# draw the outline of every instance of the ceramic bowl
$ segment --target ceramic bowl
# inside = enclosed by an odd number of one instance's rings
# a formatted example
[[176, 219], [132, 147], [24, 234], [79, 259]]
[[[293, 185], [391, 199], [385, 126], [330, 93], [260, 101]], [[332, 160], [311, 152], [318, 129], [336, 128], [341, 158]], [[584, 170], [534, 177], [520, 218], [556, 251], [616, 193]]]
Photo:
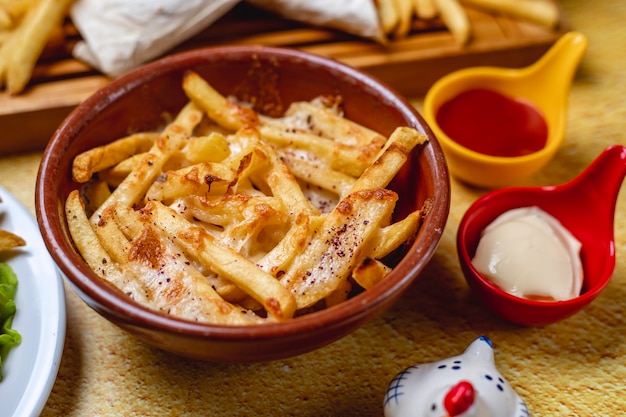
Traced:
[[[73, 289], [95, 311], [148, 344], [179, 355], [212, 361], [241, 362], [265, 361], [301, 354], [326, 345], [350, 333], [391, 306], [414, 281], [431, 258], [438, 244], [448, 216], [450, 193], [447, 166], [438, 142], [416, 110], [403, 98], [382, 83], [357, 70], [333, 60], [293, 50], [264, 47], [244, 46], [200, 49], [164, 58], [133, 71], [113, 81], [78, 106], [57, 129], [44, 152], [36, 184], [36, 208], [40, 228], [49, 251]], [[250, 326], [222, 326], [197, 323], [174, 318], [141, 307], [99, 279], [82, 260], [69, 237], [62, 207], [69, 192], [79, 186], [71, 180], [70, 169], [74, 156], [83, 151], [134, 131], [153, 130], [162, 127], [163, 112], [174, 114], [187, 102], [181, 87], [182, 75], [192, 68], [225, 95], [245, 93], [261, 107], [279, 109], [296, 100], [309, 100], [321, 94], [342, 96], [346, 116], [388, 136], [399, 125], [412, 126], [428, 136], [429, 141], [422, 149], [414, 151], [390, 187], [400, 194], [399, 215], [422, 206], [427, 198], [434, 198], [432, 207], [413, 243], [400, 258], [394, 269], [382, 282], [339, 305], [285, 322]]]

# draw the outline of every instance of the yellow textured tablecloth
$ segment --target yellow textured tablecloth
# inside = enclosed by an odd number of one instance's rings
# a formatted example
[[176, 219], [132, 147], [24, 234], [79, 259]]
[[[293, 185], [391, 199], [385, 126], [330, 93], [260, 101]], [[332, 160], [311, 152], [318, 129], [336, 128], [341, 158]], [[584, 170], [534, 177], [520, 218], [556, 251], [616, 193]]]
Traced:
[[[389, 380], [399, 371], [412, 364], [433, 361], [461, 353], [475, 337], [486, 334], [493, 340], [497, 367], [526, 402], [534, 416], [622, 416], [626, 407], [626, 187], [622, 187], [616, 210], [615, 230], [617, 262], [612, 283], [590, 306], [568, 320], [542, 328], [522, 328], [503, 322], [481, 306], [469, 291], [458, 265], [455, 247], [456, 228], [467, 207], [482, 193], [452, 180], [451, 216], [436, 255], [418, 281], [392, 309], [347, 337], [315, 352], [277, 362], [246, 365], [207, 363], [178, 358], [142, 344], [93, 312], [67, 287], [67, 331], [65, 348], [57, 379], [42, 416], [307, 416], [382, 416], [382, 401]], [[565, 143], [555, 159], [539, 174], [527, 181], [531, 184], [558, 184], [569, 180], [585, 168], [605, 147], [626, 141], [626, 2], [563, 0], [559, 3], [571, 27], [589, 36], [589, 47], [571, 91], [568, 128]], [[33, 192], [40, 153], [0, 158], [0, 183], [34, 212]], [[413, 103], [420, 108], [419, 96]], [[583, 209], [580, 221], [586, 221]]]

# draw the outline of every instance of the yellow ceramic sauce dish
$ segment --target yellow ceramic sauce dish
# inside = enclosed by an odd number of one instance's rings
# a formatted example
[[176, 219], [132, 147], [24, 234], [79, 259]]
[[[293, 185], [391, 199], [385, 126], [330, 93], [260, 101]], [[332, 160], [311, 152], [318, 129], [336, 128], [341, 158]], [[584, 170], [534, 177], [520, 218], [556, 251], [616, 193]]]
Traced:
[[[466, 68], [451, 73], [438, 80], [428, 91], [424, 101], [423, 115], [443, 148], [451, 174], [465, 182], [479, 187], [494, 188], [517, 183], [543, 168], [555, 154], [562, 143], [565, 135], [569, 92], [572, 80], [580, 62], [587, 48], [587, 39], [583, 34], [576, 32], [568, 32], [561, 37], [542, 57], [530, 66], [518, 69], [485, 66]], [[438, 120], [438, 113], [443, 106], [464, 93], [478, 90], [486, 90], [512, 99], [528, 103], [539, 112], [545, 121], [547, 128], [545, 143], [541, 149], [521, 156], [498, 156], [473, 150], [447, 135]], [[503, 137], [499, 140], [506, 141], [509, 137]], [[485, 125], [485, 132], [491, 127]], [[494, 124], [502, 121], [493, 120]]]

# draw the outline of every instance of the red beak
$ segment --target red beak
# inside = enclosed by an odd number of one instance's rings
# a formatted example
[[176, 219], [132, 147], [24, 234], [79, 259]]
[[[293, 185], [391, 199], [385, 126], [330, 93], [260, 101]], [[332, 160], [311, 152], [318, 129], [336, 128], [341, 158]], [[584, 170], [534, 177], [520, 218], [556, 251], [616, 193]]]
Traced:
[[458, 416], [468, 410], [474, 402], [475, 398], [475, 389], [469, 381], [461, 381], [449, 389], [444, 399], [444, 406], [449, 416], [450, 417]]

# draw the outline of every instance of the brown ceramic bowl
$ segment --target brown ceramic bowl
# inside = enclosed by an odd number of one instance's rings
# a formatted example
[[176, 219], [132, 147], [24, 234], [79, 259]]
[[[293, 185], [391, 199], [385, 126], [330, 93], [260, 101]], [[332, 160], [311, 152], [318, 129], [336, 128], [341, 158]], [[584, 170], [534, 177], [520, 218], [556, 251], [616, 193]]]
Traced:
[[[354, 69], [332, 60], [293, 50], [258, 47], [220, 47], [192, 51], [168, 57], [147, 65], [111, 82], [77, 107], [58, 128], [44, 152], [36, 186], [36, 206], [38, 222], [49, 251], [76, 293], [93, 309], [112, 322], [149, 344], [180, 355], [214, 361], [239, 362], [265, 361], [297, 355], [328, 344], [348, 334], [392, 305], [418, 276], [435, 252], [448, 217], [450, 193], [447, 167], [438, 143], [421, 117], [403, 98], [380, 82]], [[71, 180], [70, 168], [74, 156], [83, 151], [135, 131], [160, 129], [164, 112], [176, 113], [186, 101], [181, 85], [182, 76], [189, 69], [195, 70], [222, 93], [237, 95], [247, 100], [254, 98], [263, 109], [280, 109], [295, 100], [308, 100], [321, 94], [341, 94], [347, 117], [388, 135], [399, 125], [413, 126], [431, 139], [423, 148], [416, 150], [390, 187], [400, 194], [399, 215], [422, 206], [427, 198], [434, 198], [432, 207], [415, 240], [386, 279], [368, 290], [337, 306], [285, 322], [244, 327], [201, 324], [174, 318], [142, 307], [97, 277], [84, 262], [69, 237], [63, 206], [69, 192], [79, 186]], [[278, 94], [265, 94], [273, 90]]]

